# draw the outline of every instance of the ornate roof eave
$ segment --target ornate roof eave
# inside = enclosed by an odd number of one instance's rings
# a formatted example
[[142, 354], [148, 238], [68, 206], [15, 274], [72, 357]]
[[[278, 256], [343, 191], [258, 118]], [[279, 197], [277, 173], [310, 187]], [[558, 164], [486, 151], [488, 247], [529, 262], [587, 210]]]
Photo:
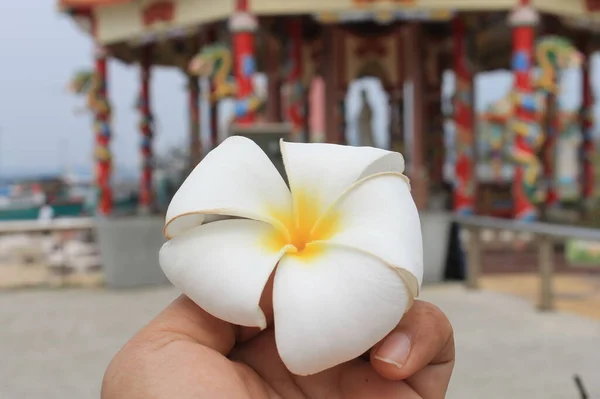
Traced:
[[81, 30], [90, 35], [94, 35], [93, 28], [93, 24], [91, 19], [94, 8], [98, 7], [115, 5], [129, 3], [136, 0], [58, 0], [57, 8], [59, 12], [69, 15], [73, 19], [75, 23]]
[[130, 3], [135, 0], [59, 0], [58, 5], [59, 9], [67, 10], [72, 9], [91, 9], [95, 7], [115, 5], [119, 4]]
[[600, 13], [594, 12], [595, 13], [590, 13], [585, 16], [578, 16], [562, 17], [561, 19], [563, 23], [567, 26], [578, 29], [585, 30], [595, 33], [600, 33]]
[[439, 9], [435, 10], [415, 9], [381, 10], [362, 10], [350, 10], [346, 12], [322, 12], [313, 14], [313, 18], [320, 23], [342, 23], [363, 22], [367, 21], [372, 22], [376, 22], [382, 24], [387, 24], [399, 21], [408, 21], [412, 20], [425, 21], [448, 21], [454, 16], [455, 12], [450, 9]]

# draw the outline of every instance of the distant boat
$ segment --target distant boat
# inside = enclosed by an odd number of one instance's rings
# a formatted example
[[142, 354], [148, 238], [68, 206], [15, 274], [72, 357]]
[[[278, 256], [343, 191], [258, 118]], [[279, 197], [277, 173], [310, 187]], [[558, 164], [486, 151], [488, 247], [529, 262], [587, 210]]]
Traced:
[[[65, 182], [59, 178], [51, 180], [37, 181], [12, 182], [0, 187], [0, 221], [17, 220], [33, 220], [38, 219], [41, 208], [47, 203], [53, 210], [52, 214], [54, 218], [85, 216], [93, 215], [95, 211], [95, 191], [91, 184], [83, 182]], [[115, 188], [114, 211], [119, 214], [128, 214], [133, 213], [137, 210], [138, 196], [137, 191], [129, 189], [123, 190]], [[47, 189], [49, 185], [53, 185], [51, 189]]]
[[[12, 186], [0, 188], [0, 220], [28, 220], [37, 219], [39, 215], [40, 209], [46, 202], [47, 195], [38, 189], [27, 187], [27, 185], [18, 184]], [[48, 201], [48, 203], [53, 209], [53, 217], [59, 217], [80, 216], [84, 214], [84, 202], [83, 198], [67, 198], [57, 198], [53, 201]]]

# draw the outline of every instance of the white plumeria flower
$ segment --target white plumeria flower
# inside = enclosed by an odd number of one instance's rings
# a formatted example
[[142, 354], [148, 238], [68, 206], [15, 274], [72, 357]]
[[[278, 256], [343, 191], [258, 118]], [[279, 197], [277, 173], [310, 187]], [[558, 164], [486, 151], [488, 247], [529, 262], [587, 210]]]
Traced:
[[208, 154], [191, 173], [174, 196], [167, 212], [164, 234], [169, 239], [160, 250], [160, 264], [170, 281], [203, 309], [217, 318], [237, 325], [267, 328], [267, 321], [258, 303], [267, 282], [275, 270], [272, 295], [276, 344], [282, 360], [291, 372], [298, 375], [313, 374], [360, 356], [389, 333], [395, 327], [418, 293], [422, 282], [422, 242], [420, 221], [407, 178], [403, 175], [404, 161], [401, 154], [369, 147], [352, 147], [329, 144], [280, 143], [290, 189], [264, 152], [250, 139], [234, 135]]

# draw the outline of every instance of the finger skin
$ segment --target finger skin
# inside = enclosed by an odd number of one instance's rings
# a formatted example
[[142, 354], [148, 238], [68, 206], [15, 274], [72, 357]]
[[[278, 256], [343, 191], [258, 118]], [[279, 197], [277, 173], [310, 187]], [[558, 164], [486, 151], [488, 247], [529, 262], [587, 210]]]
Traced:
[[405, 382], [386, 379], [377, 373], [370, 364], [362, 359], [355, 359], [316, 374], [308, 376], [299, 376], [291, 374], [287, 369], [277, 353], [274, 331], [270, 328], [248, 343], [240, 346], [233, 351], [230, 358], [250, 366], [277, 394], [279, 399], [305, 399], [310, 398], [319, 399], [332, 398], [355, 399], [363, 399], [384, 398], [389, 399], [423, 399]]
[[379, 359], [377, 353], [378, 349], [382, 346], [386, 339], [377, 344], [370, 353], [371, 363], [375, 370], [384, 377], [393, 380], [405, 380], [418, 393], [425, 399], [439, 399], [444, 398], [454, 366], [455, 352], [453, 330], [449, 321], [443, 312], [434, 305], [421, 301], [416, 301], [410, 311], [405, 314], [394, 332], [401, 332], [407, 335], [410, 341], [410, 350], [406, 361], [402, 364], [395, 364]]
[[241, 398], [249, 397], [243, 378], [243, 370], [234, 367], [223, 355], [229, 353], [236, 342], [236, 327], [210, 316], [185, 296], [180, 296], [154, 319], [127, 342], [111, 362], [104, 376], [101, 395], [102, 399], [171, 398], [212, 398], [218, 393], [227, 392], [234, 393]]
[[141, 340], [149, 338], [154, 338], [158, 335], [180, 339], [185, 339], [202, 345], [225, 355], [231, 351], [235, 344], [239, 328], [216, 318], [210, 315], [200, 308], [185, 295], [181, 295], [144, 328], [138, 334]]
[[[257, 331], [240, 328], [221, 321], [206, 313], [185, 296], [181, 296], [131, 339], [115, 357], [108, 368], [103, 382], [102, 399], [171, 398], [211, 398], [216, 396], [242, 398], [273, 398], [272, 385], [262, 381], [253, 369], [242, 363], [232, 362], [225, 357], [237, 346], [245, 342], [251, 342]], [[423, 399], [441, 399], [445, 395], [454, 363], [454, 345], [452, 329], [445, 315], [436, 307], [424, 302], [417, 301], [395, 329], [409, 335], [412, 344], [408, 357], [401, 367], [376, 359], [377, 350], [385, 339], [371, 350], [371, 362], [373, 370], [390, 382], [404, 380], [399, 386], [376, 385], [380, 388], [397, 390], [405, 386]], [[312, 387], [315, 381], [302, 381]], [[376, 380], [367, 378], [370, 385]], [[413, 397], [404, 393], [400, 397]], [[247, 361], [252, 368], [253, 362]]]

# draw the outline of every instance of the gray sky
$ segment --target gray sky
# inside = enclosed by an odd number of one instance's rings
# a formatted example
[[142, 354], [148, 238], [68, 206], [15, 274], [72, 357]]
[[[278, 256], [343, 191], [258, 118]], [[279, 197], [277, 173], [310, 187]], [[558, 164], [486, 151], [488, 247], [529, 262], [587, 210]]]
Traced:
[[[76, 69], [89, 66], [93, 64], [91, 41], [65, 16], [55, 11], [56, 0], [20, 0], [16, 1], [0, 1], [0, 174], [7, 173], [57, 170], [66, 163], [79, 168], [90, 165], [93, 138], [91, 130], [91, 118], [86, 114], [75, 114], [74, 109], [83, 104], [83, 100], [74, 97], [65, 91], [66, 84]], [[137, 168], [139, 135], [137, 128], [138, 117], [133, 108], [137, 94], [139, 77], [137, 68], [113, 62], [109, 66], [111, 99], [114, 107], [114, 135], [113, 148], [116, 164], [132, 168]], [[153, 102], [158, 121], [157, 148], [183, 141], [188, 123], [183, 78], [177, 71], [156, 69], [152, 80]]]
[[[67, 165], [79, 169], [91, 166], [93, 140], [90, 115], [76, 114], [73, 109], [83, 104], [83, 99], [75, 98], [65, 91], [66, 84], [75, 70], [93, 65], [91, 41], [65, 16], [56, 11], [56, 0], [29, 0], [7, 1], [0, 1], [0, 174], [56, 171]], [[135, 170], [139, 162], [138, 150], [139, 136], [137, 129], [138, 116], [133, 108], [139, 85], [138, 67], [112, 62], [109, 69], [110, 94], [114, 110], [114, 136], [112, 148], [117, 166]], [[184, 78], [177, 70], [155, 69], [152, 82], [153, 107], [158, 123], [155, 148], [163, 148], [185, 142], [188, 123]], [[511, 76], [503, 71], [477, 79], [477, 109], [505, 95], [511, 83]], [[564, 87], [565, 105], [570, 108], [577, 106], [580, 91], [578, 71], [567, 75]], [[445, 86], [445, 92], [453, 91], [451, 79]], [[349, 108], [355, 109], [356, 99], [350, 100]]]

